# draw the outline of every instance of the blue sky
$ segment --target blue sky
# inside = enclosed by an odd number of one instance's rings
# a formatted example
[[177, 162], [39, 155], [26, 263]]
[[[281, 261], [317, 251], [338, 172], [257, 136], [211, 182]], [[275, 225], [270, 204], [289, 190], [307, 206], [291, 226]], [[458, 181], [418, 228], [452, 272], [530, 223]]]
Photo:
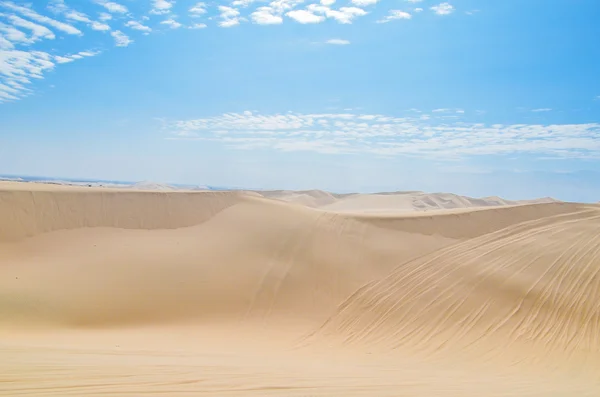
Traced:
[[263, 188], [318, 188], [336, 191], [411, 190], [446, 191], [476, 196], [497, 195], [513, 198], [548, 196], [577, 201], [600, 201], [600, 23], [600, 3], [596, 0], [420, 0], [294, 0], [254, 1], [122, 0], [0, 1], [0, 174], [34, 175]]

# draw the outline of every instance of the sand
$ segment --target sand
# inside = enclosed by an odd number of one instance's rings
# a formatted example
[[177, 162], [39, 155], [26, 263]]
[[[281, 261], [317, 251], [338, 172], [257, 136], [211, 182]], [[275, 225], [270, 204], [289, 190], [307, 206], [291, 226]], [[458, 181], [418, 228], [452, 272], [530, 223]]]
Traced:
[[[299, 192], [274, 193], [228, 192], [146, 191], [0, 182], [0, 396], [198, 396], [600, 396], [600, 205], [553, 202], [523, 204], [490, 198], [485, 205], [460, 196], [428, 195], [433, 202], [463, 204], [429, 210], [404, 212], [389, 204], [400, 196], [424, 196], [417, 192], [354, 196]], [[352, 210], [337, 211], [324, 208], [341, 203]], [[302, 204], [282, 197], [313, 197]]]
[[447, 209], [478, 208], [556, 202], [557, 200], [548, 197], [534, 200], [508, 200], [497, 197], [474, 198], [448, 193], [427, 193], [419, 191], [408, 191], [388, 192], [369, 194], [354, 193], [346, 194], [338, 194], [317, 190], [298, 191], [279, 190], [275, 191], [257, 191], [261, 196], [333, 212], [346, 213], [392, 213], [422, 211], [431, 211]]

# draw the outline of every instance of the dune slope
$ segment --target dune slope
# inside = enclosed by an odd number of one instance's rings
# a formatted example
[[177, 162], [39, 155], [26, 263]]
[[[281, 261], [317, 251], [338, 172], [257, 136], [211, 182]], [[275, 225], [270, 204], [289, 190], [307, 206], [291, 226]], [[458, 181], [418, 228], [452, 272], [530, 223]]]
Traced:
[[553, 355], [560, 361], [575, 359], [599, 363], [600, 357], [600, 208], [590, 207], [573, 212], [521, 223], [451, 246], [398, 266], [391, 274], [360, 289], [343, 303], [320, 331], [335, 336], [344, 335], [344, 343], [379, 344], [391, 349], [405, 347], [433, 353], [448, 350], [477, 353], [485, 350], [487, 358], [511, 353], [522, 360], [527, 354], [538, 359], [542, 356]]

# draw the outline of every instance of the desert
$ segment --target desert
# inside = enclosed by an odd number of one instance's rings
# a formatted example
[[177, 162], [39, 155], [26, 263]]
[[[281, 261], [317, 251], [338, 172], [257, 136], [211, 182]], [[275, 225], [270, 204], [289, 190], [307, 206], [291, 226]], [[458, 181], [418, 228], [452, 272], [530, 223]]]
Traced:
[[[355, 396], [565, 396], [598, 394], [600, 303], [600, 206], [545, 200], [524, 203], [430, 195], [426, 199], [452, 208], [407, 209], [407, 202], [423, 203], [424, 192], [389, 193], [384, 201], [375, 195], [352, 195], [350, 204], [326, 192], [166, 191], [52, 185], [3, 181], [0, 187], [0, 329], [2, 349], [0, 394], [9, 396], [100, 395]], [[337, 204], [345, 210], [336, 212], [326, 208]]]

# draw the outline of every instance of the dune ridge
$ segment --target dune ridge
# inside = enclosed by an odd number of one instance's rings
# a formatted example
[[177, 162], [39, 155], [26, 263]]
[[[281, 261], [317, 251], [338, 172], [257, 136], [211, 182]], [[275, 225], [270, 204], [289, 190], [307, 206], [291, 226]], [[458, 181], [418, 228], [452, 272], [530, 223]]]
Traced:
[[417, 191], [382, 192], [370, 194], [355, 193], [339, 194], [318, 190], [295, 191], [283, 190], [273, 191], [256, 191], [264, 197], [270, 198], [335, 212], [350, 213], [390, 213], [420, 211], [431, 211], [447, 209], [476, 208], [530, 204], [549, 203], [559, 201], [549, 197], [532, 200], [508, 200], [498, 197], [475, 198], [448, 193], [428, 193]]

